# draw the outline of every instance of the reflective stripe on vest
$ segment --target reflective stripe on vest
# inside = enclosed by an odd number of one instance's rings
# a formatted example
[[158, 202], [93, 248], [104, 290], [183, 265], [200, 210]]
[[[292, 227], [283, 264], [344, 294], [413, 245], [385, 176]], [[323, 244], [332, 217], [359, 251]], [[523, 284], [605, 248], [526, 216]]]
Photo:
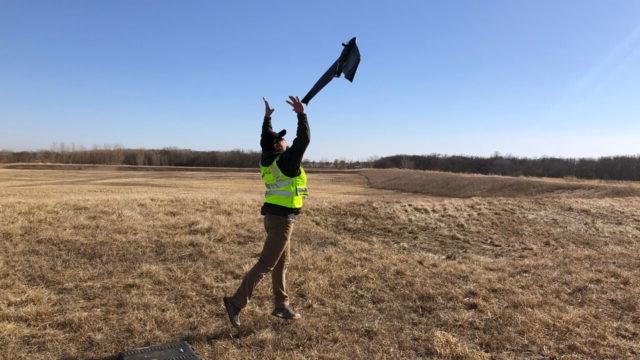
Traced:
[[288, 197], [293, 197], [294, 195], [294, 194], [286, 190], [268, 190], [270, 191], [266, 191], [265, 194], [266, 196], [271, 195], [276, 195]]
[[269, 167], [276, 178], [277, 181], [280, 181], [282, 177], [282, 175], [275, 165], [274, 165], [278, 158], [276, 158], [272, 164]]
[[293, 180], [292, 179], [288, 179], [290, 180], [281, 181], [274, 184], [265, 184], [267, 188], [267, 189], [271, 190], [286, 186], [290, 185], [291, 184]]

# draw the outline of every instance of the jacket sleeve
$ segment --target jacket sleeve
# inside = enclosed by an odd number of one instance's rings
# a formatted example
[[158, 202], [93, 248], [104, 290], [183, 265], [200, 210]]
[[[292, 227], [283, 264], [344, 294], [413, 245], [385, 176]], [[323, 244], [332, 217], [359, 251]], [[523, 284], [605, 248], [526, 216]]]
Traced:
[[293, 141], [292, 145], [278, 158], [278, 166], [286, 176], [291, 177], [299, 176], [299, 170], [305, 152], [310, 142], [310, 131], [306, 114], [298, 114], [298, 121], [296, 137]]
[[263, 122], [261, 135], [260, 142], [260, 146], [263, 148], [266, 144], [266, 138], [265, 140], [266, 135], [273, 131], [272, 130], [271, 118], [267, 116], [265, 116]]

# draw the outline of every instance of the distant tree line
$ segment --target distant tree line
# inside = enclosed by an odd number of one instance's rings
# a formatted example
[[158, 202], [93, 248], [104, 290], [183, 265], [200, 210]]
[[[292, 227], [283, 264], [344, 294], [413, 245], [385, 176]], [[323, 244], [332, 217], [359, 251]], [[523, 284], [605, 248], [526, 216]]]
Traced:
[[228, 151], [197, 151], [185, 149], [168, 148], [160, 149], [128, 149], [117, 147], [111, 147], [87, 149], [66, 146], [62, 144], [56, 146], [49, 150], [10, 152], [11, 151], [0, 151], [0, 163], [47, 163], [125, 165], [148, 166], [176, 166], [199, 167], [257, 167], [259, 162], [260, 153], [253, 151], [236, 150]]
[[491, 157], [457, 156], [448, 156], [436, 154], [429, 155], [397, 155], [385, 157], [374, 160], [371, 167], [378, 168], [400, 168], [465, 173], [489, 174], [511, 176], [556, 177], [571, 177], [587, 179], [626, 180], [640, 180], [640, 156], [623, 156], [601, 157], [596, 159], [588, 158], [578, 158], [580, 159], [546, 157], [534, 159], [495, 155]]
[[[304, 160], [303, 165], [308, 168], [348, 169], [371, 168], [395, 168], [442, 171], [447, 172], [487, 174], [511, 176], [557, 177], [573, 177], [587, 179], [640, 180], [640, 156], [620, 156], [576, 159], [547, 157], [539, 158], [523, 158], [496, 154], [490, 157], [431, 155], [397, 155], [371, 159], [364, 161], [335, 160], [312, 161]], [[39, 163], [93, 164], [151, 166], [222, 167], [251, 168], [257, 167], [260, 159], [260, 153], [255, 151], [234, 150], [228, 151], [197, 151], [186, 149], [169, 148], [159, 149], [128, 149], [116, 146], [88, 149], [56, 143], [50, 150], [11, 152], [13, 151], [0, 151], [0, 163]]]

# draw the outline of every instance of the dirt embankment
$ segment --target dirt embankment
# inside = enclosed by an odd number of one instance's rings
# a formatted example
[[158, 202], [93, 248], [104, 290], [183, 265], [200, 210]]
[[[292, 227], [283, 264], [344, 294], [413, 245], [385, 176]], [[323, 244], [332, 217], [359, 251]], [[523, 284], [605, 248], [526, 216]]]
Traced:
[[466, 198], [475, 197], [521, 197], [544, 196], [564, 196], [586, 198], [624, 197], [640, 196], [640, 184], [631, 182], [566, 179], [512, 177], [469, 174], [460, 174], [429, 171], [390, 169], [367, 169], [360, 172], [367, 179], [368, 185], [375, 188], [423, 194], [442, 197]]

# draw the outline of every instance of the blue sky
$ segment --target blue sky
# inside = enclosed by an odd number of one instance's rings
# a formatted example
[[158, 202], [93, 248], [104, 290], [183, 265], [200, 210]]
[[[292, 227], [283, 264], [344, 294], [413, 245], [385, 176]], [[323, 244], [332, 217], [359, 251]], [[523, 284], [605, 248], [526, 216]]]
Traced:
[[313, 137], [307, 159], [357, 159], [401, 153], [420, 154], [430, 153], [488, 155], [497, 152], [522, 156], [598, 156], [618, 154], [640, 154], [640, 1], [362, 1], [273, 1], [15, 1], [0, 1], [0, 149], [24, 150], [48, 148], [58, 142], [87, 146], [111, 144], [150, 148], [173, 147], [207, 150], [246, 149], [256, 151], [263, 112], [261, 97], [266, 95], [275, 109], [274, 127], [288, 129], [291, 138], [295, 132], [295, 116], [284, 102], [287, 95], [303, 96], [341, 51], [340, 43], [356, 35], [363, 58], [354, 82], [334, 79], [307, 107]]

